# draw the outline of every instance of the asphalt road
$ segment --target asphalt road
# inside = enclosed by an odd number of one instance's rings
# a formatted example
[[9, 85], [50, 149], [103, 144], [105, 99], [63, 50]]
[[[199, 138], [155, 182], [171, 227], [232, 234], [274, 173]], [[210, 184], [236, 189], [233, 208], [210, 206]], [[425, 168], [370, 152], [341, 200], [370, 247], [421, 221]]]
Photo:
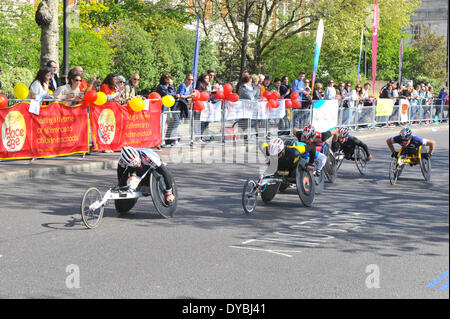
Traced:
[[115, 170], [97, 170], [89, 173], [62, 175], [0, 184], [0, 207], [2, 222], [0, 237], [0, 298], [253, 298], [448, 298], [449, 289], [438, 289], [448, 278], [430, 288], [426, 287], [449, 268], [449, 230], [448, 225], [449, 203], [449, 142], [448, 129], [417, 129], [422, 137], [436, 139], [438, 147], [432, 159], [432, 182], [425, 183], [418, 167], [407, 167], [395, 186], [390, 185], [387, 174], [390, 154], [385, 145], [386, 135], [365, 138], [374, 156], [367, 176], [361, 177], [353, 162], [343, 162], [335, 184], [327, 184], [324, 193], [318, 196], [312, 208], [303, 207], [293, 188], [277, 195], [271, 203], [265, 205], [260, 201], [254, 216], [245, 216], [241, 204], [241, 192], [245, 178], [257, 176], [261, 165], [245, 163], [183, 163], [170, 165], [178, 184], [180, 195], [178, 211], [173, 219], [163, 219], [156, 213], [150, 198], [141, 198], [131, 215], [119, 217], [111, 205], [106, 208], [102, 223], [97, 229], [89, 230], [82, 225], [79, 209], [83, 193], [88, 187], [97, 186], [103, 191], [115, 181]]

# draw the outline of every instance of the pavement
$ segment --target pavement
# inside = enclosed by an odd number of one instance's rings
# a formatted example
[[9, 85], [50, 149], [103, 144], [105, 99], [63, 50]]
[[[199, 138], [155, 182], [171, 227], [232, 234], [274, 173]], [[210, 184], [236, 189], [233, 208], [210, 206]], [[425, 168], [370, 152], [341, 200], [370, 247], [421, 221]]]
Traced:
[[[26, 160], [0, 161], [0, 180], [7, 181], [45, 177], [56, 175], [87, 172], [100, 169], [115, 169], [120, 152], [110, 153], [95, 153], [81, 154], [61, 157], [45, 158]], [[233, 147], [245, 151], [249, 151], [249, 148], [255, 148], [256, 143], [245, 144], [241, 142], [236, 143], [228, 142], [224, 145], [220, 143], [213, 142], [202, 145], [196, 143], [192, 146], [184, 145], [174, 148], [162, 148], [159, 150], [153, 148], [161, 157], [164, 162], [171, 163], [175, 157], [177, 160], [186, 162], [186, 157], [191, 159], [196, 156], [191, 154], [202, 152], [212, 147]], [[387, 127], [354, 131], [351, 134], [357, 137], [364, 138], [380, 137], [384, 136], [388, 137], [397, 134], [400, 129], [397, 125], [392, 127]], [[412, 126], [413, 134], [419, 134], [428, 130], [448, 130], [450, 124], [446, 123], [440, 123], [424, 126]]]

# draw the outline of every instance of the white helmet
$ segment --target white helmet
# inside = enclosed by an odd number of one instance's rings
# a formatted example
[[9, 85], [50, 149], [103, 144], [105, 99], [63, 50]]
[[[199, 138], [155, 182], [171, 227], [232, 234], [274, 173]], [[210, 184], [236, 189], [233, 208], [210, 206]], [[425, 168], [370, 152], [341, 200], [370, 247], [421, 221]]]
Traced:
[[283, 140], [282, 140], [279, 138], [274, 138], [270, 140], [268, 150], [269, 148], [269, 155], [272, 156], [276, 156], [280, 153], [281, 153], [285, 146]]
[[128, 166], [135, 167], [140, 161], [140, 156], [138, 151], [134, 148], [132, 147], [126, 146], [122, 148], [121, 153], [121, 160], [123, 160], [126, 164]]

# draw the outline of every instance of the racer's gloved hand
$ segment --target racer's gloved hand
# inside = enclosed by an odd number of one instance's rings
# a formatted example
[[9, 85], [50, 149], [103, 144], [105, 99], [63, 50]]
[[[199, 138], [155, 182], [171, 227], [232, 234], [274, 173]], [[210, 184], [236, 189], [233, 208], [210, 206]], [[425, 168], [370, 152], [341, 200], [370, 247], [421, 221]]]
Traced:
[[306, 166], [306, 170], [309, 171], [314, 171], [314, 167], [315, 169], [314, 165], [310, 164], [307, 164]]
[[421, 156], [425, 159], [429, 159], [431, 156], [431, 154], [427, 153], [422, 153]]
[[393, 153], [392, 151], [391, 157], [394, 158], [398, 157], [398, 153], [399, 152], [395, 151]]

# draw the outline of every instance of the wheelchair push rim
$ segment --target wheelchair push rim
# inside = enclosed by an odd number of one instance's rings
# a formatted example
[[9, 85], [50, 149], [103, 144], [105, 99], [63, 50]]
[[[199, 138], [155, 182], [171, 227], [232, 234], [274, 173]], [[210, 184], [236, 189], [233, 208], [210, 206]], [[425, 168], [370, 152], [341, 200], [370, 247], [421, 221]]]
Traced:
[[356, 145], [354, 152], [355, 163], [357, 167], [357, 168], [361, 175], [366, 175], [367, 173], [367, 163], [368, 165], [366, 158], [367, 157], [365, 151], [361, 147], [357, 146]]
[[425, 180], [426, 181], [430, 181], [431, 177], [431, 163], [429, 158], [424, 158], [423, 155], [420, 158], [420, 166], [422, 174]]
[[395, 158], [390, 162], [389, 173], [389, 179], [391, 184], [394, 185], [395, 185], [399, 176], [399, 170], [400, 172], [399, 165], [396, 158]]
[[162, 217], [167, 218], [171, 218], [175, 212], [177, 207], [178, 198], [177, 185], [174, 180], [172, 187], [172, 191], [175, 199], [171, 204], [166, 201], [165, 194], [166, 186], [163, 177], [159, 174], [153, 171], [151, 174], [150, 181], [151, 198], [157, 211]]
[[98, 203], [103, 199], [100, 192], [97, 188], [93, 187], [87, 190], [84, 195], [82, 200], [81, 207], [81, 212], [82, 220], [84, 224], [87, 228], [92, 229], [98, 227], [102, 219], [104, 210], [104, 205], [97, 207], [96, 203]]

